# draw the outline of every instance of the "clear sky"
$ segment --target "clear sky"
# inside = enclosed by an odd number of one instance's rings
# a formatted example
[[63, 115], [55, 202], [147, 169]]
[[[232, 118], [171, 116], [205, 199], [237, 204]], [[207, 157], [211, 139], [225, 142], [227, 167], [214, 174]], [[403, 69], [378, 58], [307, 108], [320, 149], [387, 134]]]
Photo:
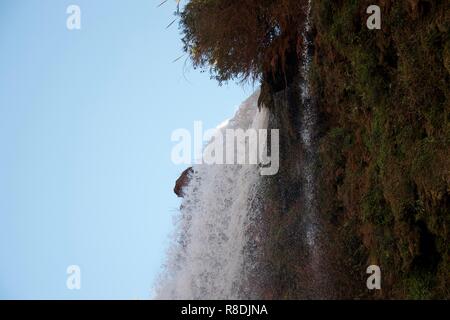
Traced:
[[[1, 0], [0, 5], [0, 299], [86, 299], [97, 298], [144, 299], [150, 297], [152, 284], [164, 260], [164, 252], [172, 226], [172, 218], [180, 204], [172, 190], [177, 177], [185, 167], [172, 164], [170, 154], [174, 144], [170, 139], [172, 131], [178, 128], [193, 130], [194, 120], [202, 120], [206, 128], [214, 127], [233, 114], [238, 104], [251, 94], [251, 89], [244, 90], [236, 84], [221, 87], [205, 73], [192, 69], [185, 58], [172, 62], [183, 53], [177, 24], [165, 28], [174, 19], [175, 1], [171, 0], [158, 9], [159, 0]], [[69, 31], [66, 27], [66, 7], [76, 3], [81, 9], [81, 30]], [[71, 290], [66, 287], [66, 267], [77, 264], [81, 269], [81, 290]]]

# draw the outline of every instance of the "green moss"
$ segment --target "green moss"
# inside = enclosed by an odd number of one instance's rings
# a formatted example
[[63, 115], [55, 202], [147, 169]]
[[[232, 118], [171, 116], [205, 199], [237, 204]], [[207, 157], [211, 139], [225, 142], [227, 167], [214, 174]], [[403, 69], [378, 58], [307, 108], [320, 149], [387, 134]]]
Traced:
[[369, 222], [377, 226], [381, 226], [387, 224], [390, 220], [391, 216], [389, 210], [386, 205], [385, 200], [383, 196], [382, 190], [377, 185], [373, 185], [369, 190], [364, 196], [362, 203], [362, 222]]
[[[346, 242], [349, 237], [359, 237], [370, 258], [383, 264], [384, 275], [387, 279], [383, 292], [385, 297], [424, 299], [432, 297], [449, 298], [448, 281], [450, 234], [450, 43], [449, 38], [450, 12], [444, 2], [429, 0], [430, 9], [420, 8], [412, 9], [406, 1], [387, 2], [382, 5], [382, 31], [370, 31], [365, 28], [365, 9], [371, 2], [343, 0], [338, 2], [316, 1], [313, 9], [317, 39], [313, 82], [324, 117], [325, 134], [321, 142], [321, 152], [324, 192], [323, 207], [326, 212], [341, 212], [341, 219], [336, 222], [336, 234], [354, 232], [342, 238]], [[365, 255], [348, 257], [352, 266], [365, 265]], [[354, 296], [365, 295], [357, 291]], [[422, 268], [416, 268], [419, 260]]]
[[433, 288], [433, 282], [434, 276], [429, 273], [423, 273], [415, 272], [406, 276], [404, 283], [404, 287], [407, 288], [407, 294], [406, 298], [414, 300], [427, 300], [433, 298], [433, 294], [431, 289]]

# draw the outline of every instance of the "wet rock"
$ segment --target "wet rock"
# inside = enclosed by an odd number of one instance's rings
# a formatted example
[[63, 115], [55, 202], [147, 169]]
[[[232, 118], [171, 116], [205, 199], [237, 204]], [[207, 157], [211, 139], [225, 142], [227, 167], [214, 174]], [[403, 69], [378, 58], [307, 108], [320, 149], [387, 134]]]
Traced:
[[193, 171], [192, 167], [190, 167], [185, 170], [182, 173], [175, 183], [174, 192], [178, 197], [183, 197], [184, 195], [183, 190], [185, 186], [189, 183]]

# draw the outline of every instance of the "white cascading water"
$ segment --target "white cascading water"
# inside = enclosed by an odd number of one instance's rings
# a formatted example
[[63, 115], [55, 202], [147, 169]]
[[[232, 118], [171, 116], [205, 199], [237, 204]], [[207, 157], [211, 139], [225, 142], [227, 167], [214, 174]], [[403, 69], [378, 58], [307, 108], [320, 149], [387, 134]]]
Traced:
[[302, 166], [302, 173], [303, 209], [302, 215], [305, 232], [306, 243], [308, 250], [308, 263], [312, 273], [309, 280], [310, 298], [324, 298], [324, 288], [328, 287], [327, 279], [323, 276], [324, 272], [322, 256], [323, 235], [321, 231], [321, 223], [318, 212], [317, 181], [316, 167], [318, 162], [317, 145], [317, 109], [313, 98], [310, 93], [309, 84], [309, 75], [312, 58], [311, 27], [311, 0], [308, 0], [307, 15], [303, 32], [303, 41], [304, 45], [302, 55], [302, 64], [301, 73], [302, 79], [300, 88], [302, 104], [302, 114], [300, 123], [301, 131], [301, 140], [303, 145], [304, 159]]
[[308, 246], [312, 249], [314, 249], [317, 236], [317, 224], [315, 220], [315, 208], [316, 195], [315, 188], [315, 151], [314, 140], [317, 114], [310, 95], [309, 84], [309, 74], [311, 62], [311, 57], [310, 50], [311, 46], [309, 38], [309, 34], [311, 29], [310, 22], [310, 8], [311, 4], [309, 0], [308, 7], [307, 18], [303, 33], [304, 48], [302, 54], [302, 60], [303, 62], [301, 72], [302, 77], [301, 88], [301, 96], [303, 108], [301, 122], [301, 137], [305, 153], [305, 160], [303, 164], [303, 187], [304, 207], [307, 212], [305, 214], [308, 224], [306, 233]]
[[[184, 196], [176, 225], [176, 233], [174, 242], [169, 251], [164, 273], [156, 288], [156, 299], [244, 299], [241, 289], [249, 262], [244, 253], [249, 229], [252, 221], [258, 213], [256, 201], [256, 191], [260, 175], [258, 165], [210, 165], [203, 164], [194, 166], [190, 181], [184, 190]], [[268, 115], [265, 107], [258, 111], [257, 102], [259, 93], [255, 93], [242, 104], [233, 118], [224, 126], [216, 130], [237, 129], [266, 129], [268, 124]]]

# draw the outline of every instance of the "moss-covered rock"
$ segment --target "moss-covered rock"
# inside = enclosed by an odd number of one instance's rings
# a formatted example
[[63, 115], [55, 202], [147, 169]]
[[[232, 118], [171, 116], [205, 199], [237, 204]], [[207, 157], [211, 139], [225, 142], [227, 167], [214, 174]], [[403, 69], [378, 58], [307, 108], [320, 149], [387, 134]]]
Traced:
[[343, 261], [351, 270], [360, 265], [360, 274], [366, 272], [362, 266], [373, 263], [381, 265], [384, 280], [382, 293], [375, 294], [364, 289], [347, 284], [355, 296], [371, 298], [449, 298], [450, 208], [450, 108], [449, 39], [450, 5], [445, 1], [381, 1], [382, 17], [382, 30], [368, 30], [365, 26], [366, 16], [365, 9], [373, 2], [345, 0], [336, 2], [314, 1], [313, 10], [316, 51], [312, 78], [314, 87], [324, 119], [324, 133], [321, 144], [323, 200], [322, 209], [324, 216], [332, 217], [339, 213], [339, 219], [335, 219], [334, 234], [350, 248], [349, 232], [357, 239], [358, 247], [365, 254], [353, 255], [348, 251]]

